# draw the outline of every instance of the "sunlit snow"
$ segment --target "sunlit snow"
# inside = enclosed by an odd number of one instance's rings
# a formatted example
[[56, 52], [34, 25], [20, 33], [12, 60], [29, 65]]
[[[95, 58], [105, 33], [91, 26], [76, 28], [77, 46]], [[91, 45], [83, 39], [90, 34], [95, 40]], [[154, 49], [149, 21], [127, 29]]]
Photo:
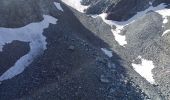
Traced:
[[111, 30], [115, 38], [115, 39], [119, 44], [120, 45], [124, 47], [125, 47], [125, 46], [127, 43], [125, 35], [120, 35], [122, 29], [116, 28], [117, 29], [113, 29]]
[[43, 53], [43, 52], [46, 48], [46, 43], [47, 45], [46, 38], [43, 34], [44, 29], [48, 28], [50, 23], [52, 24], [56, 24], [57, 20], [56, 18], [46, 15], [44, 15], [44, 20], [40, 22], [34, 23], [32, 23], [23, 27], [19, 28], [0, 28], [0, 50], [2, 51], [3, 46], [7, 43], [11, 43], [12, 41], [17, 40], [25, 42], [30, 42], [30, 52], [24, 56], [19, 59], [15, 64], [14, 66], [13, 66], [8, 70], [1, 76], [0, 77], [0, 81], [7, 80], [5, 79], [10, 79], [19, 74], [23, 72], [26, 67], [32, 62], [35, 57]]
[[153, 61], [148, 60], [144, 59], [143, 60], [140, 56], [137, 58], [141, 59], [142, 63], [140, 64], [136, 64], [132, 63], [132, 65], [135, 71], [137, 72], [149, 82], [152, 84], [155, 84], [155, 81], [153, 77], [152, 70], [154, 67]]
[[163, 22], [164, 24], [168, 23], [168, 18], [166, 16], [164, 19], [163, 17]]
[[170, 29], [169, 29], [165, 31], [164, 32], [162, 35], [163, 36], [166, 34], [170, 32]]
[[163, 22], [164, 24], [168, 23], [168, 21], [167, 17], [170, 16], [170, 9], [164, 7], [167, 7], [163, 4], [161, 4], [161, 5], [157, 7], [159, 8], [154, 11], [158, 13], [161, 15], [162, 15], [163, 19], [164, 19]]
[[126, 26], [132, 23], [142, 16], [146, 15], [148, 13], [146, 12], [152, 11], [156, 12], [160, 14], [164, 20], [163, 19], [163, 24], [167, 23], [168, 21], [167, 17], [170, 16], [170, 9], [166, 8], [166, 5], [163, 3], [155, 7], [152, 6], [150, 2], [150, 4], [151, 6], [147, 9], [143, 11], [139, 12], [131, 18], [129, 20], [120, 22], [119, 21], [107, 20], [105, 19], [107, 15], [107, 13], [103, 13], [99, 15], [92, 15], [93, 18], [101, 17], [106, 24], [107, 22], [107, 24], [112, 26], [112, 25], [116, 26], [116, 29], [112, 29], [111, 32], [112, 30], [114, 37], [115, 35], [115, 40], [120, 44], [118, 45], [125, 46], [127, 44], [126, 40], [126, 36], [120, 35], [120, 33], [124, 28]]
[[[115, 38], [115, 40], [120, 44], [118, 45], [125, 46], [127, 44], [125, 35], [120, 35], [120, 34], [124, 27], [124, 25], [119, 24], [121, 25], [117, 24], [117, 22], [115, 21], [107, 20], [105, 19], [107, 15], [106, 13], [103, 13], [99, 15], [103, 20], [104, 22], [112, 26], [112, 25], [116, 26], [116, 29], [111, 29], [112, 32]], [[97, 17], [98, 16], [93, 16], [93, 18]]]
[[64, 11], [60, 4], [61, 3], [54, 2], [54, 4], [57, 8], [58, 10], [63, 11]]
[[77, 10], [78, 11], [83, 13], [85, 9], [86, 9], [90, 6], [85, 6], [81, 4], [82, 0], [60, 0], [63, 2], [73, 8]]
[[101, 48], [101, 49], [104, 53], [106, 55], [109, 57], [110, 57], [114, 56], [112, 55], [112, 51], [110, 51], [104, 48]]

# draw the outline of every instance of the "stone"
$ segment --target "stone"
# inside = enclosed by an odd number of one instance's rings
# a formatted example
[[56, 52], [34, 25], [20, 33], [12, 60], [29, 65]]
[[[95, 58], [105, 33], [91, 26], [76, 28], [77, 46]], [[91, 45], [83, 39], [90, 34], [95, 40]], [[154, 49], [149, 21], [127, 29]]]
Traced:
[[108, 62], [108, 68], [113, 69], [117, 68], [116, 67], [116, 65], [110, 62]]
[[101, 75], [100, 80], [102, 83], [109, 83], [110, 82], [108, 78], [103, 75]]
[[72, 46], [67, 47], [69, 48], [67, 49], [72, 51], [75, 50], [75, 47], [71, 45]]

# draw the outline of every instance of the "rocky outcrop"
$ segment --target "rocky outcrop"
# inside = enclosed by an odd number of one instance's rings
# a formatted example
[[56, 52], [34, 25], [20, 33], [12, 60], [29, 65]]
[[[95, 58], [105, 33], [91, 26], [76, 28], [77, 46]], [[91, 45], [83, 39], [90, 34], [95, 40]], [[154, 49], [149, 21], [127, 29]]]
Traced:
[[[11, 28], [22, 27], [28, 24], [43, 20], [43, 15], [50, 15], [57, 19], [57, 24], [49, 24], [49, 26], [41, 31], [47, 43], [47, 48], [42, 55], [37, 56], [34, 60], [24, 71], [24, 72], [16, 76], [11, 79], [0, 82], [0, 99], [5, 100], [21, 99], [22, 100], [48, 100], [46, 99], [54, 100], [58, 99], [59, 100], [104, 100], [145, 100], [149, 99], [154, 100], [169, 100], [169, 67], [170, 51], [169, 46], [170, 42], [169, 34], [162, 35], [162, 33], [170, 27], [169, 22], [163, 25], [163, 19], [161, 15], [155, 12], [150, 11], [134, 20], [133, 22], [124, 25], [119, 35], [125, 36], [127, 44], [124, 46], [119, 45], [114, 36], [112, 30], [116, 30], [117, 26], [106, 24], [100, 16], [95, 18], [88, 15], [91, 14], [95, 14], [108, 13], [106, 19], [120, 21], [125, 21], [134, 16], [137, 12], [142, 11], [150, 6], [152, 1], [154, 7], [162, 2], [169, 3], [168, 0], [109, 0], [83, 0], [82, 5], [90, 5], [86, 12], [87, 13], [82, 13], [68, 6], [60, 1], [56, 0], [0, 0], [0, 27], [9, 27]], [[0, 52], [0, 65], [4, 65], [0, 70], [4, 72], [10, 66], [14, 64], [17, 59], [29, 52], [29, 44], [21, 41], [13, 41], [13, 42], [4, 46], [3, 52]], [[157, 84], [155, 85], [150, 83], [133, 69], [132, 63], [142, 65], [142, 61], [139, 56], [141, 56], [148, 60], [152, 60], [155, 66], [155, 67], [152, 71]], [[55, 7], [54, 2], [59, 2], [58, 6], [62, 7], [63, 11], [61, 11]], [[103, 52], [103, 47], [107, 53], [107, 49], [112, 56], [107, 56], [105, 52]], [[11, 60], [11, 54], [14, 58]], [[1, 30], [0, 32], [0, 38], [1, 36]], [[167, 17], [168, 21], [170, 18]], [[34, 38], [36, 41], [36, 36]], [[20, 50], [21, 47], [22, 53]]]
[[82, 3], [82, 4], [91, 6], [86, 10], [87, 15], [88, 14], [97, 14], [106, 13], [108, 14], [106, 18], [106, 19], [111, 20], [119, 21], [123, 21], [127, 20], [136, 14], [137, 12], [142, 11], [146, 9], [153, 4], [153, 6], [156, 6], [160, 4], [161, 3], [168, 3], [169, 5], [170, 1], [168, 0], [127, 0], [129, 1], [125, 0], [83, 0]]
[[11, 43], [7, 44], [3, 47], [3, 51], [0, 51], [0, 76], [7, 70], [12, 66], [14, 66], [14, 65], [17, 61], [19, 59], [23, 56], [27, 54], [29, 51], [30, 50], [29, 43], [18, 41], [14, 41]]
[[[0, 27], [7, 27], [14, 28], [24, 26], [32, 22], [37, 22], [43, 20], [43, 14], [49, 14], [53, 16], [58, 16], [60, 13], [60, 11], [56, 9], [55, 5], [52, 4], [54, 3], [50, 0], [30, 0], [28, 1], [24, 0], [1, 0], [0, 3], [1, 8], [0, 9]], [[54, 13], [57, 12], [59, 13]]]

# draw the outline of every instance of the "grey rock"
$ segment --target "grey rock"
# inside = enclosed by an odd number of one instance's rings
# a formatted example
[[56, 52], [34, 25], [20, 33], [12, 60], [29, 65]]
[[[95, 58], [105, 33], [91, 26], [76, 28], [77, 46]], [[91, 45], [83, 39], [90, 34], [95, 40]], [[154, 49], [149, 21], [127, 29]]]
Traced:
[[71, 45], [72, 46], [67, 47], [69, 48], [67, 49], [72, 51], [75, 50], [75, 47]]
[[110, 62], [108, 62], [108, 68], [113, 69], [117, 68], [116, 67], [116, 65]]
[[[0, 98], [3, 100], [7, 100], [19, 98], [22, 100], [29, 100], [27, 99], [36, 100], [38, 99], [43, 100], [51, 99], [49, 100], [82, 100], [134, 100], [144, 100], [145, 97], [149, 97], [154, 100], [169, 100], [169, 81], [169, 74], [166, 72], [169, 71], [169, 54], [170, 50], [169, 46], [170, 42], [169, 39], [170, 39], [169, 35], [161, 37], [163, 31], [162, 24], [163, 19], [158, 13], [150, 12], [145, 16], [141, 17], [134, 22], [125, 27], [124, 31], [119, 34], [125, 35], [128, 43], [125, 47], [121, 47], [115, 40], [111, 31], [111, 26], [110, 26], [103, 22], [101, 18], [97, 18], [95, 19], [88, 16], [86, 14], [99, 14], [104, 12], [108, 13], [107, 19], [111, 19], [121, 21], [127, 20], [133, 16], [136, 12], [141, 11], [149, 7], [149, 0], [83, 0], [82, 4], [86, 5], [90, 5], [85, 14], [79, 12], [66, 6], [65, 4], [61, 3], [64, 10], [63, 14], [55, 8], [53, 1], [49, 0], [0, 0], [0, 27], [21, 27], [33, 22], [42, 21], [42, 15], [47, 14], [57, 18], [59, 22], [55, 25], [50, 24], [49, 28], [45, 29], [43, 35], [46, 36], [47, 46], [47, 50], [45, 50], [44, 54], [38, 57], [29, 65], [23, 73], [12, 79], [3, 82], [0, 86]], [[153, 70], [154, 77], [159, 85], [156, 87], [150, 84], [146, 80], [133, 70], [131, 63], [140, 55], [146, 59], [152, 60], [156, 66]], [[113, 58], [108, 58], [104, 56], [100, 49], [104, 47], [113, 48]], [[165, 28], [166, 29], [170, 28], [169, 27], [168, 23]], [[164, 1], [159, 0], [158, 5]], [[136, 60], [136, 63], [141, 63], [141, 61]], [[112, 26], [114, 30], [117, 27]], [[55, 0], [56, 2], [60, 2], [59, 0]], [[69, 53], [75, 50], [76, 52]]]
[[109, 83], [110, 82], [108, 78], [104, 75], [101, 75], [100, 77], [100, 81], [103, 83]]

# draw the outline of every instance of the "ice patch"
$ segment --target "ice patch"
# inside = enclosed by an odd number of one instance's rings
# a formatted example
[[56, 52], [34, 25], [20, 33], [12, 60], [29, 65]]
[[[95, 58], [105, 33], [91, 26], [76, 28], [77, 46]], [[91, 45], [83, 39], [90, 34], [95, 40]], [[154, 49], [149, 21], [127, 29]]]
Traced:
[[143, 59], [140, 57], [137, 58], [141, 59], [142, 63], [140, 64], [136, 64], [132, 63], [132, 65], [135, 71], [137, 72], [149, 82], [152, 84], [155, 84], [155, 81], [153, 77], [152, 70], [154, 67], [153, 61], [148, 61], [150, 60]]
[[84, 10], [88, 8], [90, 6], [85, 6], [81, 4], [82, 0], [60, 0], [63, 2], [73, 8], [80, 12], [84, 13]]
[[64, 11], [60, 4], [61, 3], [54, 2], [54, 4], [57, 8], [59, 10], [63, 12]]
[[104, 53], [106, 55], [111, 58], [113, 55], [112, 56], [112, 51], [110, 51], [104, 48], [101, 48], [101, 49]]
[[43, 34], [42, 35], [44, 29], [48, 28], [50, 23], [52, 24], [56, 24], [57, 20], [56, 18], [46, 15], [44, 15], [44, 20], [40, 22], [36, 23], [32, 23], [20, 28], [0, 28], [0, 50], [1, 52], [3, 47], [6, 43], [10, 43], [15, 40], [26, 42], [30, 42], [30, 52], [24, 56], [19, 59], [15, 64], [15, 65], [10, 68], [1, 76], [0, 77], [0, 81], [1, 81], [13, 78], [15, 76], [23, 72], [26, 67], [32, 62], [34, 58], [43, 53], [43, 52], [46, 48], [46, 43], [47, 45], [46, 38]]

